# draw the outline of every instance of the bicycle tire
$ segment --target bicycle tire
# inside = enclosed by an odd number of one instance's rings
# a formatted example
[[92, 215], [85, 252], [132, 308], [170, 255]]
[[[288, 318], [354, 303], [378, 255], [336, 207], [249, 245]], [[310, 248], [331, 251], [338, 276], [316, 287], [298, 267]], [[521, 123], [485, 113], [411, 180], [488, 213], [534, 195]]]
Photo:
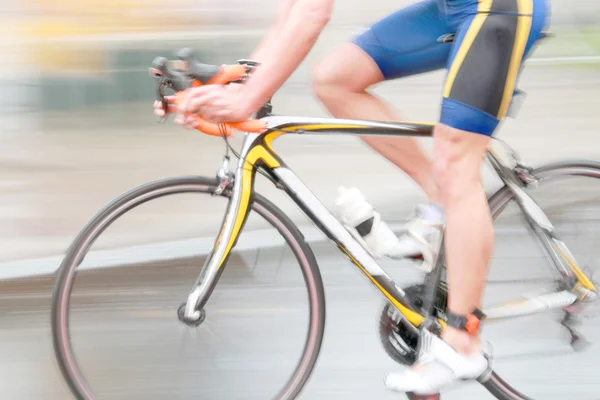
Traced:
[[[532, 173], [538, 180], [538, 185], [542, 186], [545, 182], [564, 177], [587, 177], [600, 179], [600, 162], [585, 160], [567, 160], [548, 163], [533, 169]], [[386, 354], [394, 361], [404, 366], [407, 365], [406, 361], [412, 359], [405, 354], [397, 352], [396, 348], [390, 341], [391, 328], [390, 323], [391, 318], [388, 314], [389, 305], [385, 305], [381, 314], [379, 323], [380, 327], [380, 340]], [[495, 372], [492, 372], [488, 381], [482, 384], [494, 397], [500, 400], [533, 400], [521, 393], [499, 377]], [[488, 202], [491, 213], [494, 220], [498, 217], [513, 198], [513, 194], [507, 186], [503, 186], [488, 198]]]
[[[600, 179], [600, 162], [585, 160], [565, 160], [546, 164], [534, 169], [531, 174], [536, 177], [540, 186], [545, 182], [564, 177], [580, 176]], [[491, 377], [483, 386], [495, 397], [500, 400], [533, 400], [521, 393], [499, 377], [495, 372]], [[504, 186], [491, 196], [489, 200], [490, 208], [494, 219], [501, 213], [506, 205], [513, 199], [513, 195], [509, 188]]]
[[[165, 196], [184, 193], [213, 193], [217, 186], [217, 180], [205, 177], [177, 177], [158, 180], [136, 187], [116, 198], [95, 215], [80, 232], [69, 247], [57, 272], [54, 285], [51, 315], [51, 320], [54, 350], [61, 372], [71, 391], [77, 399], [91, 400], [95, 399], [93, 391], [83, 376], [72, 350], [69, 332], [69, 300], [77, 268], [97, 238], [115, 221], [127, 212], [144, 203]], [[323, 337], [325, 320], [325, 297], [321, 274], [315, 256], [298, 228], [279, 208], [258, 193], [254, 193], [251, 206], [251, 210], [256, 212], [280, 232], [289, 246], [300, 266], [307, 289], [309, 301], [309, 326], [302, 354], [291, 377], [275, 397], [278, 400], [295, 399], [302, 390], [311, 375], [320, 352]], [[226, 189], [221, 196], [230, 198], [232, 192]]]

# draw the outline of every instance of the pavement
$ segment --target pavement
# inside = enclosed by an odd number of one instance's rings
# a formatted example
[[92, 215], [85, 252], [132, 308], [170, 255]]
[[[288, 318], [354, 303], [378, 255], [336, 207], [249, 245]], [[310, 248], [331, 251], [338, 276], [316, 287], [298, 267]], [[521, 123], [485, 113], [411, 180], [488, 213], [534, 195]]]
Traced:
[[[81, 271], [75, 280], [70, 318], [71, 338], [79, 362], [98, 399], [268, 399], [279, 389], [291, 372], [303, 343], [308, 313], [307, 298], [301, 274], [289, 249], [277, 245], [257, 250], [245, 250], [234, 253], [207, 307], [207, 321], [198, 328], [184, 327], [176, 318], [176, 308], [185, 298], [203, 262], [203, 257]], [[403, 395], [387, 392], [381, 383], [384, 373], [401, 369], [389, 359], [380, 346], [377, 328], [383, 300], [363, 276], [327, 242], [313, 245], [325, 285], [327, 315], [324, 345], [313, 374], [299, 399], [402, 399]], [[558, 323], [559, 314], [549, 314], [486, 325], [483, 336], [493, 344], [496, 371], [511, 384], [534, 399], [555, 400], [571, 397], [583, 400], [597, 399], [596, 363], [600, 352], [597, 341], [600, 334], [599, 309], [590, 309], [596, 316], [577, 327], [592, 343], [584, 352], [576, 353], [570, 347], [567, 332]], [[0, 347], [2, 380], [0, 398], [63, 400], [71, 397], [57, 369], [51, 345], [49, 318], [52, 275], [0, 283]], [[486, 294], [485, 306], [551, 286], [546, 262], [526, 233], [499, 234]], [[407, 262], [382, 261], [382, 265], [399, 284], [405, 286], [419, 281], [420, 273]], [[487, 400], [493, 398], [477, 384], [464, 384], [444, 391], [444, 400]], [[587, 253], [573, 250], [577, 257], [595, 261], [591, 267], [597, 271], [600, 264], [591, 244], [599, 242], [600, 234], [597, 229], [588, 231]], [[568, 244], [575, 238], [567, 235]]]

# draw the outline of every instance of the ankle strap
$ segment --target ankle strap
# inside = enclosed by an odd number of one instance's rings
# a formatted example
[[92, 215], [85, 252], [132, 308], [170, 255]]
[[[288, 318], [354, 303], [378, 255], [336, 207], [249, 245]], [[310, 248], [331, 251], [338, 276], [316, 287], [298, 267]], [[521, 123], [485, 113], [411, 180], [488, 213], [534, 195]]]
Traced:
[[464, 316], [459, 316], [447, 310], [446, 317], [446, 323], [451, 327], [461, 330], [465, 331], [471, 335], [475, 335], [479, 332], [481, 324], [481, 320], [485, 319], [486, 315], [479, 309], [475, 309], [471, 314]]

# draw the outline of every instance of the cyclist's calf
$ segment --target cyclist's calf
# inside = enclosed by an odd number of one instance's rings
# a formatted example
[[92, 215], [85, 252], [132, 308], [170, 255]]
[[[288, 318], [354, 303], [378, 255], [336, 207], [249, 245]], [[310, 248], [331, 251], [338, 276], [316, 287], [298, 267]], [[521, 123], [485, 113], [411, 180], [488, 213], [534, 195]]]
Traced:
[[481, 166], [489, 144], [490, 137], [463, 131], [441, 124], [436, 127], [434, 132], [435, 144], [434, 171], [446, 217], [446, 254], [448, 270], [448, 279], [450, 291], [449, 307], [452, 312], [459, 315], [467, 315], [480, 306], [485, 279], [485, 272], [491, 256], [493, 247], [493, 231], [491, 217], [481, 179]]
[[443, 203], [460, 201], [463, 196], [474, 188], [478, 189], [482, 188], [481, 175], [481, 167], [490, 140], [488, 136], [466, 132], [440, 124], [434, 130], [435, 145], [433, 165], [434, 177], [440, 191], [441, 198]]

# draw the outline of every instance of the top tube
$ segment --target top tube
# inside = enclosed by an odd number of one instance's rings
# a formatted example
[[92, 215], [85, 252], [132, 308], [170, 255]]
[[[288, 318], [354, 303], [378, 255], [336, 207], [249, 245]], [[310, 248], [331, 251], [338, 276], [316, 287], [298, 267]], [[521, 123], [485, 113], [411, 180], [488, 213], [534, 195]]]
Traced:
[[266, 123], [268, 131], [266, 135], [276, 132], [288, 134], [317, 134], [328, 133], [345, 135], [376, 136], [390, 136], [427, 137], [432, 136], [434, 128], [436, 124], [432, 123], [402, 121], [392, 122], [387, 122], [363, 120], [328, 118], [297, 117], [287, 116], [270, 116], [262, 119]]

